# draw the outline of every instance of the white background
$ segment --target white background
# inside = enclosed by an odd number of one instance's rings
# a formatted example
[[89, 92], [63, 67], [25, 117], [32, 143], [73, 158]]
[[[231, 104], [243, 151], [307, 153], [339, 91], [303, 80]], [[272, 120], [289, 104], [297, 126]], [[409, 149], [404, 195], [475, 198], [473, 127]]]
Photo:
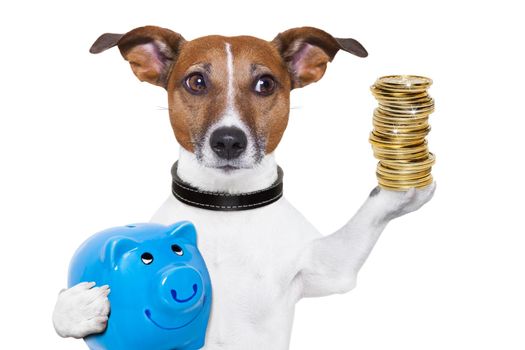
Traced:
[[435, 197], [424, 209], [390, 223], [360, 274], [357, 289], [346, 295], [300, 301], [297, 308], [291, 349], [525, 349], [525, 262], [523, 166], [525, 125], [523, 107], [524, 68], [523, 13], [514, 1], [430, 2], [419, 1], [289, 2], [280, 0], [251, 2], [199, 1], [103, 1], [76, 2], [22, 1], [0, 4], [1, 56], [0, 133], [1, 305], [0, 349], [85, 349], [83, 341], [59, 338], [52, 329], [51, 316], [58, 291], [65, 286], [68, 262], [75, 249], [87, 236], [107, 227], [147, 220], [170, 193], [170, 167], [179, 150], [169, 125], [165, 90], [137, 81], [116, 49], [94, 57], [87, 52], [93, 41], [103, 32], [125, 32], [140, 25], [153, 24], [168, 27], [190, 39], [209, 34], [237, 35], [249, 34], [270, 40], [284, 29], [306, 25], [317, 26], [337, 36], [357, 38], [371, 53], [365, 60], [340, 52], [319, 83], [293, 92], [290, 124], [276, 155], [285, 172], [285, 193], [289, 200], [326, 235], [334, 231], [351, 217], [375, 185], [375, 161], [367, 140], [376, 103], [368, 89], [377, 77], [387, 74], [422, 74], [435, 80], [430, 91], [438, 108], [431, 118], [430, 148], [438, 157], [433, 173], [439, 185]]

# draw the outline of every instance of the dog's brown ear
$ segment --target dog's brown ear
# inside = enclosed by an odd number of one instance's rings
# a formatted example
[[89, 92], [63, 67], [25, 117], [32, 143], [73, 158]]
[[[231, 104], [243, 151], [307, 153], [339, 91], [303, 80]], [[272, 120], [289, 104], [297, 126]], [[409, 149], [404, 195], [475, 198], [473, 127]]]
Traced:
[[107, 33], [100, 36], [90, 48], [90, 52], [95, 54], [100, 53], [114, 46], [118, 46], [122, 55], [130, 64], [132, 70], [139, 80], [148, 82], [166, 88], [169, 71], [171, 66], [174, 62], [180, 50], [181, 46], [185, 41], [181, 35], [168, 29], [152, 26], [146, 26], [137, 28], [125, 34], [117, 34]]
[[368, 54], [365, 48], [356, 40], [350, 39], [335, 38], [322, 30], [311, 27], [303, 27], [290, 29], [277, 35], [277, 36], [272, 42], [277, 48], [288, 67], [292, 81], [292, 88], [299, 88], [320, 80], [324, 74], [328, 63], [332, 61], [338, 51], [343, 50], [360, 57], [366, 57]]

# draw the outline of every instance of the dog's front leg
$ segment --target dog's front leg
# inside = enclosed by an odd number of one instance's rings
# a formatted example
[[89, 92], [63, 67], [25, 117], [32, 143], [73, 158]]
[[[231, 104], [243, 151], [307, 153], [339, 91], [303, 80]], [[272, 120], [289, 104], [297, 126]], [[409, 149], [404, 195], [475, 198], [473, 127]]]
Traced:
[[351, 220], [334, 234], [311, 241], [303, 251], [299, 262], [300, 268], [296, 278], [301, 287], [301, 297], [310, 297], [323, 296], [335, 293], [343, 293], [349, 291], [355, 286], [357, 274], [384, 229], [390, 220], [418, 209], [431, 199], [435, 190], [435, 183], [423, 189], [411, 189], [405, 192], [387, 191], [378, 187], [372, 191], [369, 197]]

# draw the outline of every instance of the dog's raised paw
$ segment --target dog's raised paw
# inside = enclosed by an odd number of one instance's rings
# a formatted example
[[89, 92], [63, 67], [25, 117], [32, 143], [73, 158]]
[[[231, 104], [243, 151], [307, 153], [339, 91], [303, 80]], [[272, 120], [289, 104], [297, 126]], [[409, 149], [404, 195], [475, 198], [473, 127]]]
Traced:
[[436, 188], [436, 184], [435, 182], [430, 185], [421, 189], [411, 188], [406, 191], [394, 191], [382, 189], [375, 193], [375, 188], [369, 196], [372, 197], [376, 200], [380, 208], [384, 213], [386, 219], [390, 220], [417, 210], [427, 203], [432, 198]]

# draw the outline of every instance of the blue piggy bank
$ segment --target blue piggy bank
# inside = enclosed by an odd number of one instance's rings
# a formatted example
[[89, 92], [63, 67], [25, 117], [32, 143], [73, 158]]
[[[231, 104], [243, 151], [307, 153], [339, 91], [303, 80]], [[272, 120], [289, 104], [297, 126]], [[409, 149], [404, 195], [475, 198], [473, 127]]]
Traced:
[[83, 243], [76, 252], [70, 264], [68, 283], [70, 287], [80, 282], [93, 281], [99, 286], [107, 284], [112, 288], [109, 297], [111, 308], [106, 332], [84, 338], [90, 349], [105, 350], [150, 350], [201, 349], [204, 345], [212, 298], [212, 290], [210, 278], [204, 261], [197, 248], [195, 227], [190, 222], [180, 222], [169, 226], [148, 223], [112, 228], [96, 234]]

